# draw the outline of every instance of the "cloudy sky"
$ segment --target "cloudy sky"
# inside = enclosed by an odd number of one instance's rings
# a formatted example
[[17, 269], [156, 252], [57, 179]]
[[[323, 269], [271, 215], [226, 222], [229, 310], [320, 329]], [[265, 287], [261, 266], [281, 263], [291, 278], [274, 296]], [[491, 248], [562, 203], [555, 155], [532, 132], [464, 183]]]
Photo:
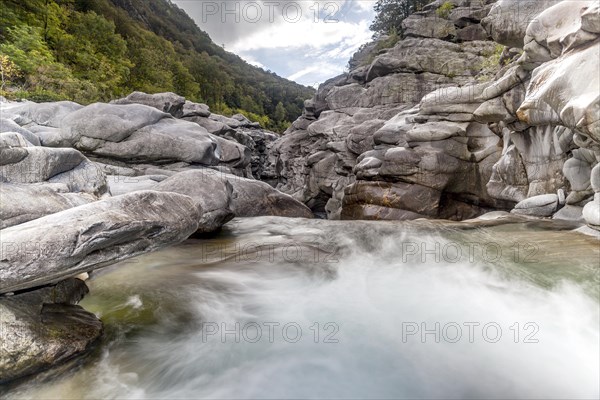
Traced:
[[196, 22], [199, 27], [210, 35], [214, 42], [237, 54], [252, 64], [271, 70], [279, 75], [303, 84], [313, 86], [343, 72], [348, 60], [360, 45], [370, 40], [372, 33], [368, 28], [374, 16], [373, 6], [376, 0], [348, 0], [326, 1], [320, 0], [234, 1], [171, 0], [187, 12]]

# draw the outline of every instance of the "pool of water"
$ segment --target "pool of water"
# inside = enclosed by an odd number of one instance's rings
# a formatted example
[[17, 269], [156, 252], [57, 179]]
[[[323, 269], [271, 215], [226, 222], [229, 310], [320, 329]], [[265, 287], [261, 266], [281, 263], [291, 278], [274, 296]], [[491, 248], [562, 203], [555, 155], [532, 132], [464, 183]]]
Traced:
[[88, 282], [91, 292], [81, 305], [103, 318], [106, 333], [94, 352], [67, 372], [37, 377], [12, 389], [8, 398], [69, 399], [125, 398], [130, 399], [201, 398], [599, 398], [600, 250], [598, 241], [550, 222], [510, 223], [475, 222], [460, 223], [419, 221], [398, 223], [342, 222], [272, 218], [235, 219], [215, 238], [197, 240], [128, 261], [95, 273]]

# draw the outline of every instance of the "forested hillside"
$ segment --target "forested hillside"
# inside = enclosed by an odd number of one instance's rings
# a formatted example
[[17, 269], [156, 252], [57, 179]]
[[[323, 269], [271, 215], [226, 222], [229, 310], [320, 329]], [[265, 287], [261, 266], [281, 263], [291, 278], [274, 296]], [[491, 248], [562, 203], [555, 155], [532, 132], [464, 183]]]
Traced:
[[201, 30], [187, 14], [168, 0], [0, 0], [0, 41], [1, 93], [10, 98], [27, 98], [38, 101], [68, 99], [84, 104], [96, 101], [104, 101], [123, 96], [135, 90], [151, 93], [173, 91], [193, 101], [207, 103], [216, 113], [227, 114], [241, 112], [270, 129], [281, 130], [301, 114], [304, 99], [311, 97], [313, 90], [252, 66], [237, 56], [214, 44], [206, 33]]

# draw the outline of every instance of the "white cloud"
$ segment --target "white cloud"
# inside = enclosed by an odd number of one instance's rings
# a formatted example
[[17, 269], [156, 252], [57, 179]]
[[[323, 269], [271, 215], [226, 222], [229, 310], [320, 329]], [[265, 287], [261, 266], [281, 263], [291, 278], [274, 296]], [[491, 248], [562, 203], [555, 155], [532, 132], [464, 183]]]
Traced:
[[[326, 62], [318, 62], [302, 69], [286, 78], [295, 81], [300, 79], [312, 76], [315, 76], [315, 73], [320, 76], [332, 77], [339, 74], [341, 72], [338, 65]], [[313, 80], [313, 83], [308, 83], [310, 84], [319, 83]]]
[[262, 29], [240, 37], [229, 47], [235, 52], [255, 50], [260, 49], [297, 48], [309, 46], [315, 49], [319, 49], [329, 45], [334, 45], [346, 43], [365, 43], [372, 35], [368, 27], [370, 22], [365, 20], [354, 22], [339, 21], [335, 23], [315, 22], [310, 19], [305, 19], [295, 23], [281, 21], [266, 26]]
[[241, 57], [247, 62], [251, 65], [267, 70], [267, 67], [259, 61], [258, 61], [251, 56], [252, 55], [244, 54], [237, 54]]
[[[248, 0], [227, 2], [227, 10], [238, 9], [238, 15], [227, 14], [222, 2], [197, 0], [173, 0], [194, 18], [201, 29], [206, 30], [216, 43], [225, 44], [227, 50], [236, 53], [252, 64], [305, 84], [312, 84], [323, 81], [342, 72], [352, 54], [364, 43], [370, 40], [372, 35], [368, 28], [374, 15], [373, 8], [376, 0], [342, 0], [296, 1], [290, 0], [256, 1]], [[260, 16], [256, 13], [257, 5], [260, 10]], [[217, 9], [210, 9], [216, 5]]]
[[353, 1], [352, 2], [352, 6], [357, 7], [362, 11], [364, 11], [369, 12], [373, 10], [377, 0], [355, 0]]

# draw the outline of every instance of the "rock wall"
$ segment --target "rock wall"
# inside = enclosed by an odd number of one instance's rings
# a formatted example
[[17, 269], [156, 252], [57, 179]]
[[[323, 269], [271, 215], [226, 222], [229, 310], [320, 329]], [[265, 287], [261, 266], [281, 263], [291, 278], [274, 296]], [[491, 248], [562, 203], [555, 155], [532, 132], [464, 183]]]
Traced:
[[393, 47], [376, 53], [377, 42], [367, 46], [352, 59], [350, 72], [322, 84], [313, 100], [306, 102], [304, 114], [272, 148], [279, 176], [278, 188], [305, 203], [315, 212], [333, 219], [389, 219], [442, 218], [460, 220], [475, 217], [492, 210], [509, 210], [526, 215], [586, 220], [590, 226], [597, 227], [600, 220], [596, 178], [600, 156], [599, 117], [600, 74], [598, 1], [519, 1], [515, 0], [485, 1], [451, 0], [455, 7], [446, 14], [439, 12], [442, 1], [434, 2], [404, 21], [404, 38]]

